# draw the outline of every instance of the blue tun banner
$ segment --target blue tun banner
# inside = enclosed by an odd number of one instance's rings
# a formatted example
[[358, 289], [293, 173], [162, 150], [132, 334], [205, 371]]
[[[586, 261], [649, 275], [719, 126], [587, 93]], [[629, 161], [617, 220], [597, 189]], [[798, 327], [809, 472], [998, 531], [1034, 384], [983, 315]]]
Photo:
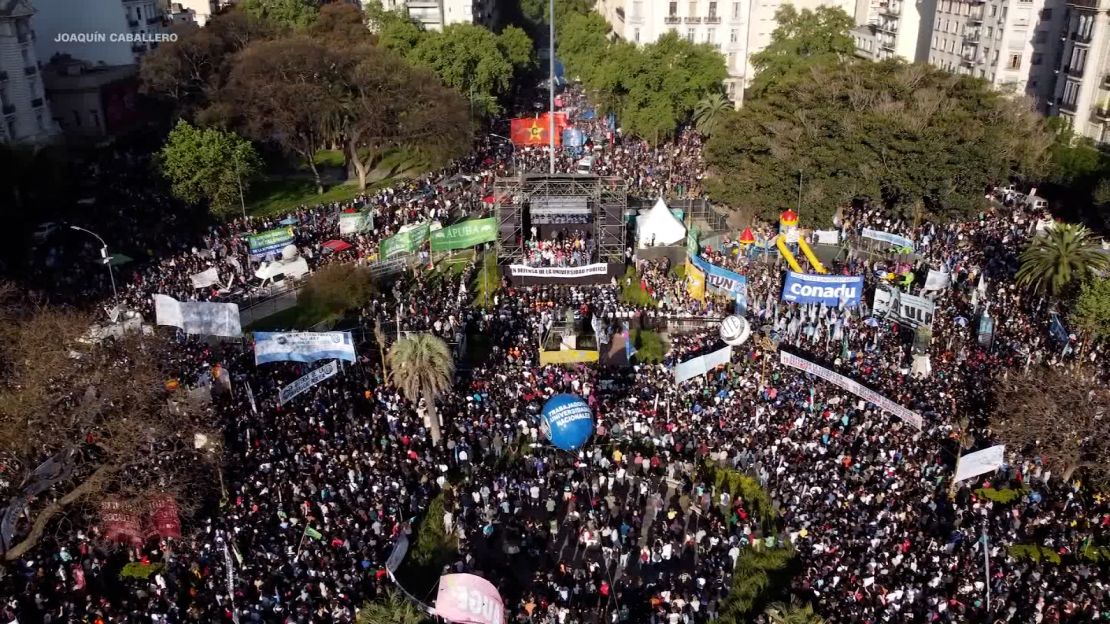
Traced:
[[790, 271], [785, 281], [782, 296], [782, 301], [804, 304], [823, 304], [834, 307], [857, 307], [861, 301], [863, 289], [863, 276], [844, 276], [803, 274]]

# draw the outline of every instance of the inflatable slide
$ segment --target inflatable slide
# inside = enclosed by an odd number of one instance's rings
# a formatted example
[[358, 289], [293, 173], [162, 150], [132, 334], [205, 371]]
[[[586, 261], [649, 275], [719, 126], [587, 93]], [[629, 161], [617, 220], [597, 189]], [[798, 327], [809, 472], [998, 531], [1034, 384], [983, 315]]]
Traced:
[[[786, 260], [791, 269], [796, 272], [801, 273], [805, 272], [799, 264], [796, 258], [787, 246], [783, 235], [776, 236], [776, 245], [780, 253]], [[817, 273], [826, 274], [828, 271], [818, 259], [804, 239], [799, 238], [798, 243], [800, 249], [810, 264]]]

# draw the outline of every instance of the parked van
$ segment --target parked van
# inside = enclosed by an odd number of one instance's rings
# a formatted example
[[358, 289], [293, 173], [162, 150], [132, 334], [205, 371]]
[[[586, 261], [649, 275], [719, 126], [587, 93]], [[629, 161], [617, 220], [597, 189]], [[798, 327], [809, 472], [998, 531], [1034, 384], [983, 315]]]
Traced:
[[577, 167], [577, 173], [585, 175], [593, 173], [594, 156], [587, 156], [579, 161]]
[[1048, 207], [1048, 201], [1045, 199], [1034, 195], [1030, 195], [1025, 198], [1025, 202], [1028, 207], [1034, 210], [1047, 211]]

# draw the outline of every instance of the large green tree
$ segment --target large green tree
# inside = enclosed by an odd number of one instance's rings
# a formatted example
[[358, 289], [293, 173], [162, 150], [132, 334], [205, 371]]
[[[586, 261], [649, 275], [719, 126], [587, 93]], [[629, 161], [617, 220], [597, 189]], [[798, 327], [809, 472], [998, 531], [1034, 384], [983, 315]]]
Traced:
[[699, 101], [696, 105], [693, 112], [693, 119], [696, 129], [704, 135], [709, 136], [716, 132], [723, 123], [728, 113], [732, 109], [732, 105], [724, 95], [719, 93], [713, 93]]
[[482, 113], [495, 114], [502, 110], [501, 102], [510, 92], [515, 71], [526, 66], [530, 59], [521, 48], [521, 32], [513, 29], [508, 36], [503, 38], [480, 26], [469, 24], [453, 24], [438, 32], [426, 33], [407, 56], [409, 60], [433, 70], [447, 86], [454, 88], [467, 97]]
[[377, 0], [365, 4], [365, 10], [370, 29], [374, 32], [379, 45], [406, 56], [413, 50], [426, 34], [422, 27], [409, 16], [406, 11], [385, 10]]
[[1021, 266], [1016, 274], [1017, 283], [1039, 293], [1046, 293], [1058, 297], [1065, 295], [1069, 290], [1096, 272], [1104, 272], [1110, 268], [1110, 257], [1105, 254], [1091, 231], [1081, 225], [1058, 223], [1032, 240], [1021, 256]]
[[1071, 319], [1081, 330], [1096, 338], [1105, 338], [1110, 337], [1110, 279], [1104, 278], [1093, 278], [1083, 283], [1082, 287], [1072, 308]]
[[432, 621], [430, 616], [395, 590], [390, 590], [383, 599], [363, 605], [358, 611], [356, 618], [356, 624], [427, 624]]
[[433, 444], [439, 445], [442, 435], [441, 428], [435, 404], [438, 399], [448, 393], [452, 386], [455, 367], [453, 356], [449, 347], [443, 340], [431, 334], [420, 333], [408, 336], [397, 341], [391, 346], [387, 356], [392, 382], [415, 407], [423, 397], [425, 404], [425, 421], [431, 434]]
[[292, 29], [303, 29], [311, 25], [316, 19], [318, 12], [318, 3], [314, 0], [242, 0], [237, 4], [238, 9], [258, 18], [263, 19], [277, 26]]
[[229, 131], [212, 128], [199, 128], [182, 119], [170, 133], [159, 154], [158, 161], [162, 174], [171, 184], [171, 190], [176, 197], [190, 203], [208, 202], [211, 211], [218, 216], [225, 217], [236, 212], [240, 208], [242, 195], [261, 168], [261, 162], [251, 142]]
[[799, 177], [803, 180], [802, 219], [809, 225], [826, 226], [837, 209], [856, 199], [869, 199], [906, 218], [947, 220], [975, 214], [983, 205], [983, 188], [1014, 175], [1034, 176], [1039, 173], [1052, 140], [1041, 119], [1025, 101], [1000, 94], [982, 80], [952, 74], [927, 66], [892, 62], [815, 65], [782, 80], [763, 95], [747, 100], [742, 111], [728, 117], [723, 128], [708, 141], [706, 156], [712, 174], [707, 186], [713, 198], [737, 210], [770, 219], [797, 202]]
[[782, 79], [801, 72], [812, 66], [834, 64], [852, 59], [855, 51], [854, 42], [848, 33], [854, 24], [852, 18], [842, 8], [823, 6], [814, 10], [804, 9], [799, 11], [789, 4], [778, 9], [775, 15], [777, 26], [772, 35], [771, 43], [759, 53], [752, 55], [751, 62], [757, 72], [750, 89], [751, 94], [757, 96]]

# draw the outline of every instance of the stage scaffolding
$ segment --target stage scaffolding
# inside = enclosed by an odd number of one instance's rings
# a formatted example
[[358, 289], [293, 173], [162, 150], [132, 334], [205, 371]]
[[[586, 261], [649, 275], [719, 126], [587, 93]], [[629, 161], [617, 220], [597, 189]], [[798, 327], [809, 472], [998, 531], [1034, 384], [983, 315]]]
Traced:
[[497, 245], [499, 264], [505, 265], [524, 262], [523, 209], [537, 198], [585, 198], [594, 222], [594, 239], [597, 244], [598, 262], [624, 263], [625, 229], [624, 215], [628, 205], [627, 185], [621, 178], [570, 174], [561, 175], [523, 174], [509, 178], [499, 178], [495, 181], [494, 194], [499, 230]]

